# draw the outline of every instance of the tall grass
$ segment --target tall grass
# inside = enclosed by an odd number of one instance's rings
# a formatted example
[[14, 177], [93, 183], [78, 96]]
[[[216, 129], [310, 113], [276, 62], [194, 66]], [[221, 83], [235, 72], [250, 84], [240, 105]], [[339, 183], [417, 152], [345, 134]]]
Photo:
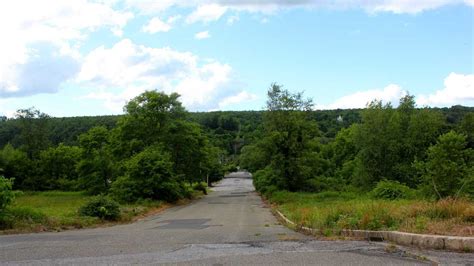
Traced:
[[466, 199], [446, 199], [438, 201], [416, 200], [388, 200], [374, 199], [363, 196], [358, 196], [352, 193], [327, 192], [321, 193], [303, 193], [275, 192], [270, 197], [271, 202], [276, 203], [281, 211], [291, 220], [302, 225], [327, 231], [339, 231], [343, 229], [386, 230], [398, 230], [408, 232], [450, 235], [474, 235], [474, 203]]
[[[28, 192], [22, 193], [16, 199], [13, 205], [0, 215], [0, 229], [4, 232], [30, 232], [60, 230], [74, 228], [82, 228], [105, 223], [100, 219], [95, 217], [81, 216], [77, 210], [94, 197], [80, 192], [47, 191], [49, 192]], [[152, 201], [144, 201], [134, 204], [121, 205], [122, 216], [119, 222], [126, 222], [153, 209], [158, 208], [162, 205], [162, 202]]]

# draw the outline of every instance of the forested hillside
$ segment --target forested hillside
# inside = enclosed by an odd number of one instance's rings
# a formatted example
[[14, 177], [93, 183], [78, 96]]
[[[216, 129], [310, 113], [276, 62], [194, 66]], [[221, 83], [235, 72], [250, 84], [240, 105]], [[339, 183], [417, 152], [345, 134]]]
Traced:
[[15, 118], [10, 120], [2, 119], [0, 126], [1, 149], [0, 154], [0, 175], [13, 180], [13, 188], [30, 191], [47, 190], [81, 190], [93, 194], [111, 193], [120, 201], [131, 202], [141, 199], [150, 199], [172, 201], [191, 195], [187, 185], [207, 180], [215, 180], [223, 176], [222, 151], [211, 143], [199, 125], [189, 121], [188, 114], [179, 101], [177, 94], [168, 95], [156, 92], [146, 92], [130, 101], [125, 108], [127, 114], [120, 116], [58, 118], [53, 118], [33, 108], [18, 111]]
[[[137, 204], [146, 209], [150, 202], [174, 202], [184, 198], [191, 198], [197, 193], [207, 193], [206, 182], [218, 181], [227, 172], [246, 169], [252, 172], [256, 189], [275, 203], [284, 206], [286, 213], [304, 224], [317, 224], [321, 228], [389, 229], [398, 228], [411, 232], [418, 231], [462, 234], [451, 228], [431, 230], [448, 220], [451, 225], [463, 228], [472, 222], [471, 201], [474, 196], [474, 108], [458, 106], [442, 109], [416, 108], [414, 96], [408, 95], [402, 98], [397, 108], [373, 100], [364, 110], [336, 110], [314, 111], [312, 99], [305, 99], [302, 93], [293, 94], [274, 83], [268, 91], [267, 110], [261, 111], [190, 113], [182, 106], [178, 95], [149, 91], [137, 96], [126, 104], [124, 116], [53, 118], [33, 108], [18, 110], [14, 119], [0, 118], [0, 228], [28, 228], [29, 221], [54, 229], [58, 218], [64, 226], [88, 224], [88, 220], [83, 216], [95, 216], [104, 219], [119, 219], [121, 211], [132, 217], [140, 212], [126, 211], [125, 204]], [[15, 189], [31, 193], [18, 200], [30, 207], [36, 198], [46, 201], [52, 198], [73, 198], [76, 207], [89, 195], [101, 195], [82, 206], [78, 211], [56, 207], [67, 213], [63, 218], [46, 217], [33, 210], [16, 206], [9, 208], [16, 194]], [[306, 216], [307, 208], [316, 208], [319, 216]], [[330, 201], [322, 202], [327, 196], [333, 199], [331, 207], [325, 208]], [[374, 208], [373, 204], [386, 204], [384, 208]], [[75, 220], [68, 219], [67, 215], [73, 215]], [[393, 209], [389, 214], [385, 208]]]
[[[464, 164], [465, 170], [453, 169], [446, 176], [462, 171], [467, 176], [473, 160], [464, 155], [464, 149], [473, 147], [473, 124], [474, 108], [458, 106], [440, 109], [416, 108], [413, 96], [402, 98], [397, 108], [374, 101], [364, 110], [311, 110], [311, 102], [303, 100], [301, 95], [279, 90], [269, 93], [269, 107], [263, 111], [227, 111], [192, 113], [185, 111], [176, 95], [148, 92], [127, 103], [125, 116], [109, 116], [54, 118], [33, 108], [20, 110], [13, 119], [0, 118], [0, 170], [6, 178], [15, 178], [14, 188], [26, 190], [86, 190], [92, 193], [101, 193], [131, 185], [131, 178], [136, 178], [139, 165], [150, 163], [150, 171], [158, 171], [156, 180], [176, 176], [170, 180], [204, 181], [209, 174], [212, 181], [222, 176], [224, 172], [234, 170], [239, 166], [256, 173], [257, 188], [313, 191], [334, 190], [350, 187], [369, 190], [382, 180], [392, 180], [416, 189], [427, 182], [441, 156], [454, 156], [452, 151], [443, 155], [445, 145], [455, 145], [464, 161], [452, 162]], [[440, 188], [439, 196], [454, 193], [455, 188]], [[457, 180], [446, 182], [460, 187], [465, 180], [459, 176]], [[136, 194], [128, 197], [137, 198], [145, 195]], [[436, 177], [441, 182], [446, 177]]]
[[[474, 197], [474, 113], [472, 108], [458, 106], [448, 109], [416, 108], [414, 96], [408, 95], [400, 99], [399, 105], [395, 108], [379, 101], [372, 101], [365, 109], [358, 112], [360, 122], [337, 126], [339, 121], [334, 121], [330, 128], [318, 127], [317, 123], [328, 123], [314, 118], [315, 112], [311, 111], [312, 101], [303, 99], [302, 94], [294, 94], [282, 89], [276, 84], [268, 92], [269, 97], [261, 134], [257, 141], [243, 148], [240, 158], [240, 165], [255, 173], [254, 180], [257, 189], [264, 193], [271, 193], [278, 190], [317, 192], [328, 191], [351, 191], [366, 192], [376, 189], [373, 193], [404, 194], [392, 197], [407, 197], [411, 192], [433, 198], [456, 197], [463, 195]], [[337, 131], [335, 138], [331, 137], [333, 131]]]

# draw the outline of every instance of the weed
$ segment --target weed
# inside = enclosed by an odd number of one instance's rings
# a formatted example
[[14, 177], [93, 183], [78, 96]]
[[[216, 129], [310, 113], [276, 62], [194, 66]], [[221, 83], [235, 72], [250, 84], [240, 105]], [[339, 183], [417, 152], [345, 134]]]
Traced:
[[393, 244], [388, 244], [390, 245], [386, 245], [384, 249], [385, 249], [386, 252], [390, 253], [394, 253], [398, 250], [397, 246]]
[[448, 199], [437, 201], [432, 201], [420, 199], [402, 199], [392, 200], [371, 198], [363, 195], [356, 197], [352, 194], [343, 192], [305, 193], [279, 191], [273, 193], [269, 200], [278, 205], [278, 209], [287, 217], [296, 223], [313, 228], [320, 229], [322, 234], [326, 235], [330, 231], [336, 233], [343, 229], [380, 230], [398, 230], [407, 232], [472, 236], [474, 230], [464, 230], [471, 227], [474, 220], [474, 203], [467, 199]]
[[[18, 195], [13, 205], [0, 215], [0, 230], [8, 230], [16, 232], [47, 231], [55, 231], [73, 228], [82, 228], [104, 223], [100, 218], [84, 216], [79, 215], [78, 209], [85, 204], [94, 198], [81, 192], [71, 192], [49, 191], [47, 192], [25, 192], [20, 195]], [[128, 204], [121, 207], [122, 216], [118, 222], [132, 221], [134, 217], [142, 215], [150, 210], [160, 207], [163, 203], [158, 201], [152, 201], [148, 200], [132, 204]]]

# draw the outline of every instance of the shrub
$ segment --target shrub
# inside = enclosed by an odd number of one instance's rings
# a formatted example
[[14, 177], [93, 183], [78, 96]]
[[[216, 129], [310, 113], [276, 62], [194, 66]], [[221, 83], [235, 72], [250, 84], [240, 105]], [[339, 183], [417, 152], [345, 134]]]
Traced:
[[79, 213], [84, 216], [98, 217], [102, 219], [109, 220], [117, 220], [120, 216], [120, 205], [115, 201], [103, 196], [98, 196], [92, 200], [87, 203], [79, 209]]
[[438, 199], [449, 197], [464, 195], [472, 197], [474, 190], [474, 178], [472, 162], [474, 157], [474, 153], [473, 149], [467, 147], [466, 136], [452, 131], [439, 136], [437, 143], [429, 148], [427, 152], [427, 160], [424, 162], [419, 162], [415, 163], [415, 167], [421, 172], [426, 185], [431, 188], [431, 194], [435, 194]]
[[199, 182], [195, 184], [194, 183], [193, 189], [196, 191], [202, 191], [204, 195], [207, 195], [207, 184], [204, 182]]
[[257, 171], [254, 175], [253, 178], [253, 183], [257, 191], [258, 191], [265, 195], [268, 191], [270, 194], [281, 189], [283, 186], [281, 180], [279, 183], [279, 180], [274, 170], [269, 167], [267, 167], [262, 170]]
[[174, 174], [172, 170], [172, 164], [168, 153], [164, 152], [160, 147], [153, 146], [148, 148], [129, 159], [125, 164], [125, 175], [119, 178], [112, 184], [111, 191], [112, 196], [119, 201], [128, 202], [134, 202], [140, 199], [145, 199], [162, 200], [170, 202], [176, 201], [186, 196], [186, 189]]
[[6, 179], [5, 177], [1, 176], [0, 177], [0, 212], [3, 212], [7, 206], [13, 202], [15, 195], [13, 191], [12, 190], [13, 183], [13, 179]]
[[383, 180], [379, 182], [378, 182], [376, 186], [371, 192], [371, 196], [378, 199], [386, 199], [391, 200], [404, 198], [408, 198], [412, 197], [413, 193], [411, 189], [408, 187], [396, 181], [393, 181]]
[[305, 186], [302, 189], [302, 191], [309, 192], [321, 192], [331, 190], [335, 190], [344, 188], [344, 184], [340, 182], [344, 182], [345, 181], [334, 178], [324, 177], [323, 176], [319, 177], [313, 178], [306, 180]]

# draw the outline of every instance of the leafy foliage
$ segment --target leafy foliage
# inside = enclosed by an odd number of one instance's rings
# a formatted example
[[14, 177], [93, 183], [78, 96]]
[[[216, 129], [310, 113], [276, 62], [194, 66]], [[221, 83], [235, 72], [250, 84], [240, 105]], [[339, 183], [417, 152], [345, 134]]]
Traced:
[[288, 91], [282, 89], [278, 84], [273, 84], [268, 91], [267, 112], [264, 117], [265, 131], [266, 135], [265, 139], [261, 144], [267, 155], [266, 167], [267, 175], [267, 179], [270, 175], [274, 181], [272, 183], [280, 189], [287, 189], [291, 191], [295, 191], [301, 189], [304, 185], [306, 180], [312, 174], [315, 161], [317, 161], [317, 154], [312, 153], [312, 147], [318, 144], [314, 140], [318, 133], [317, 126], [308, 120], [307, 113], [310, 109], [312, 105], [311, 100], [304, 100], [301, 93], [292, 94]]
[[405, 199], [409, 198], [413, 196], [413, 192], [410, 188], [405, 185], [398, 183], [400, 182], [394, 181], [383, 180], [379, 182], [378, 182], [376, 186], [371, 192], [371, 194], [374, 198], [381, 199], [393, 200], [398, 199]]
[[86, 190], [92, 194], [99, 194], [107, 191], [113, 178], [114, 172], [114, 166], [110, 149], [110, 140], [109, 131], [104, 127], [96, 127], [91, 129], [86, 133], [80, 136], [79, 140], [82, 151], [81, 159], [77, 165], [77, 170], [80, 177], [80, 187]]
[[61, 144], [56, 147], [51, 147], [45, 150], [41, 151], [38, 162], [38, 167], [37, 167], [41, 174], [35, 179], [37, 190], [75, 190], [77, 187], [77, 181], [79, 176], [76, 167], [80, 160], [82, 149], [76, 146], [68, 146]]
[[14, 148], [11, 144], [7, 144], [0, 152], [0, 174], [8, 178], [15, 178], [14, 188], [31, 188], [29, 180], [30, 178], [31, 168], [33, 164], [31, 160], [27, 156], [26, 152]]
[[[188, 113], [182, 105], [177, 94], [148, 91], [132, 99], [124, 108], [125, 114], [120, 116], [53, 118], [33, 108], [18, 110], [15, 119], [0, 118], [0, 174], [9, 179], [15, 177], [14, 189], [33, 190], [85, 190], [92, 194], [111, 193], [122, 201], [135, 201], [141, 199], [155, 199], [173, 201], [190, 195], [194, 184], [208, 180], [212, 182], [221, 179], [225, 172], [246, 169], [254, 173], [254, 183], [259, 191], [270, 194], [278, 190], [303, 191], [307, 192], [346, 191], [368, 192], [385, 184], [383, 190], [390, 188], [396, 194], [396, 184], [423, 191], [426, 195], [438, 198], [467, 196], [472, 198], [474, 193], [472, 159], [474, 118], [472, 107], [454, 106], [450, 108], [417, 108], [413, 95], [403, 96], [396, 108], [375, 100], [362, 110], [324, 110], [312, 111], [312, 99], [305, 99], [302, 93], [292, 93], [273, 83], [268, 91], [267, 111]], [[447, 139], [439, 137], [451, 130], [464, 136], [464, 140], [452, 136]], [[144, 164], [146, 168], [140, 169], [139, 164]]]
[[461, 194], [466, 194], [470, 196], [474, 195], [474, 152], [471, 148], [467, 148], [466, 136], [452, 131], [444, 134], [439, 137], [437, 143], [429, 148], [427, 161], [418, 164], [418, 168], [422, 171], [424, 180], [429, 186], [433, 194], [440, 198], [451, 196], [458, 196]]
[[169, 201], [172, 202], [184, 197], [184, 191], [182, 186], [177, 178], [174, 174], [172, 169], [173, 165], [169, 154], [163, 151], [161, 147], [152, 146], [130, 158], [125, 164], [125, 175], [120, 177], [113, 183], [111, 191], [112, 195], [121, 201], [130, 202], [134, 202], [140, 199], [149, 199]]
[[12, 190], [13, 180], [11, 179], [6, 179], [5, 177], [1, 176], [0, 177], [0, 213], [4, 211], [6, 207], [12, 203], [15, 197], [15, 195], [13, 191]]
[[98, 196], [87, 203], [80, 208], [79, 211], [80, 215], [96, 217], [107, 220], [116, 220], [120, 218], [120, 205], [116, 202], [106, 197], [102, 196]]
[[29, 159], [34, 159], [38, 158], [40, 151], [48, 147], [49, 145], [49, 117], [47, 114], [43, 113], [38, 110], [33, 108], [27, 109], [21, 109], [16, 112], [16, 118], [19, 120], [20, 132], [21, 149], [25, 151]]

